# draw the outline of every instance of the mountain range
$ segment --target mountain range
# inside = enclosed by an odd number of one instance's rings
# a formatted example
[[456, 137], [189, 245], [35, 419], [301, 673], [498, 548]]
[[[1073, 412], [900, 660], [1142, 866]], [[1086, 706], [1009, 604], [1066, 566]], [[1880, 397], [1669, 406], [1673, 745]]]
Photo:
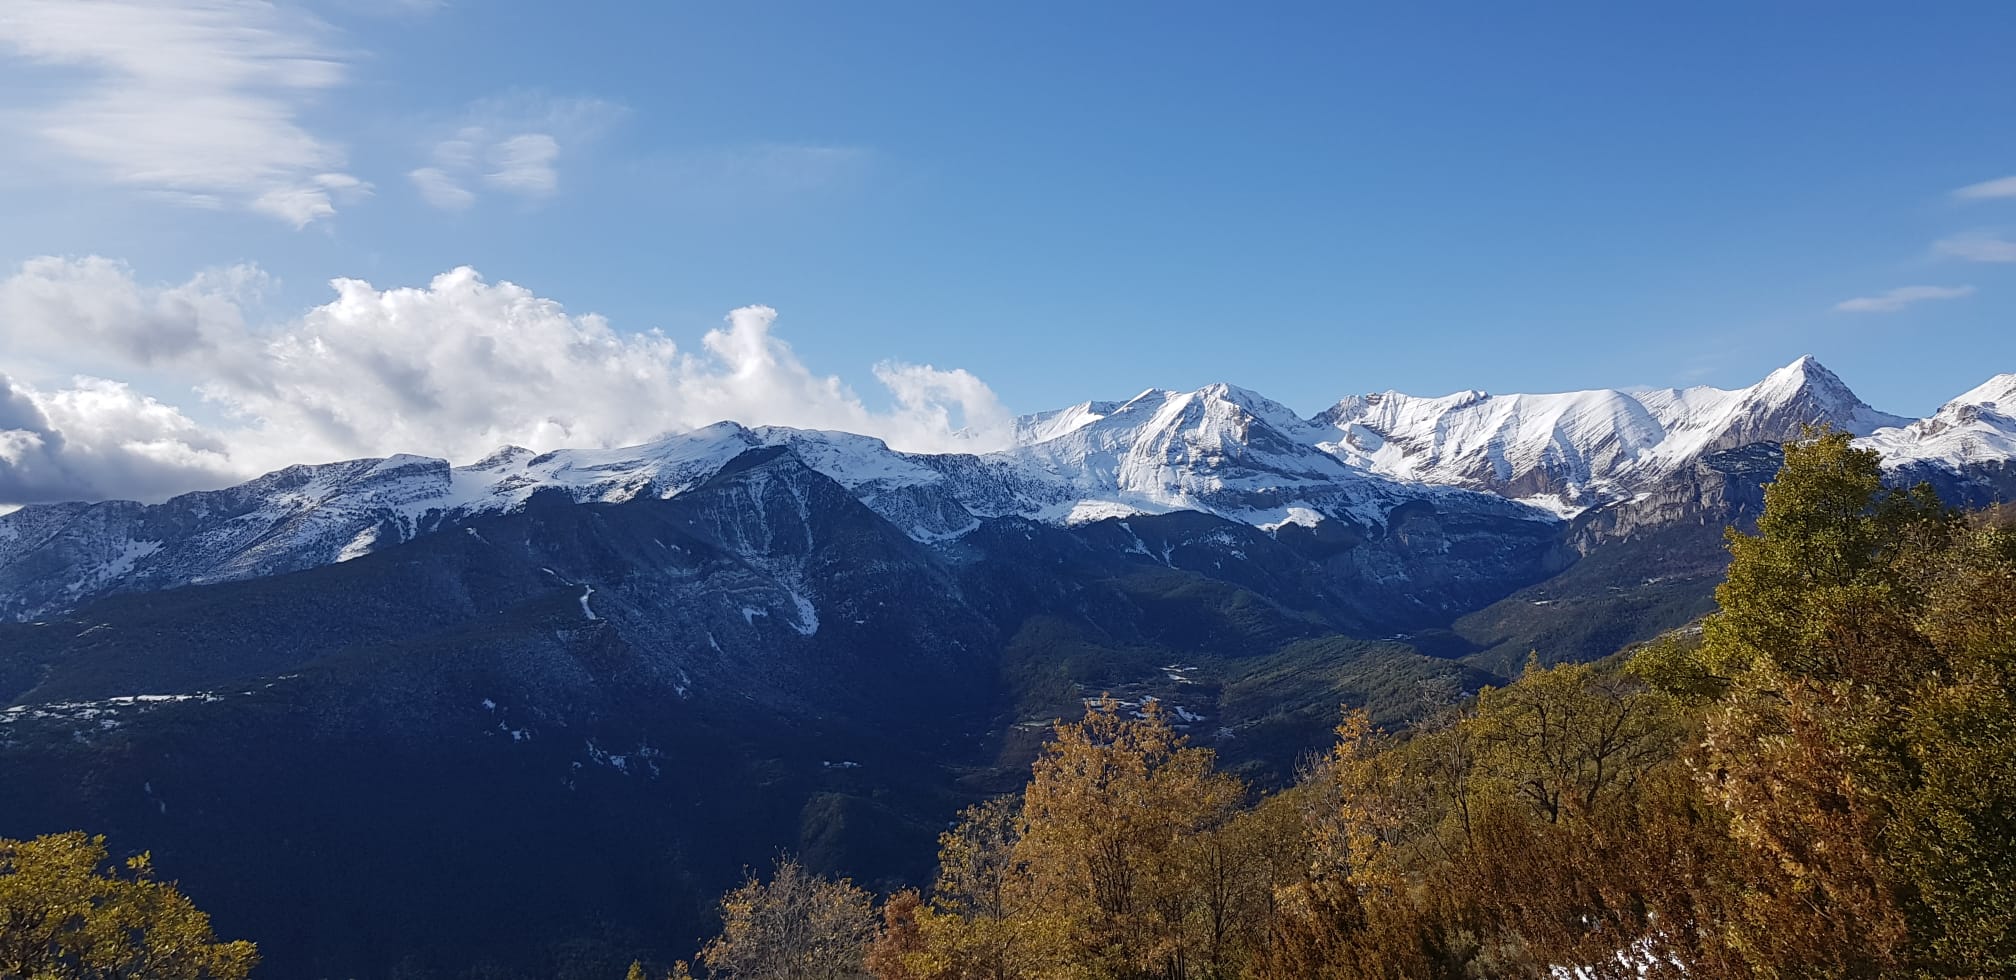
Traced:
[[1288, 524], [1381, 536], [1410, 503], [1485, 520], [1566, 520], [1632, 498], [1717, 452], [1789, 438], [1811, 423], [1855, 432], [1894, 469], [1925, 476], [1958, 493], [1993, 496], [2016, 449], [2016, 374], [1997, 376], [1919, 421], [1878, 412], [1809, 356], [1746, 388], [1600, 390], [1542, 395], [1465, 392], [1431, 399], [1390, 392], [1347, 397], [1309, 420], [1251, 391], [1218, 383], [1190, 393], [1152, 389], [1124, 402], [1091, 402], [1019, 419], [1013, 448], [980, 456], [897, 453], [877, 439], [835, 432], [745, 427], [729, 421], [631, 448], [534, 452], [509, 445], [469, 465], [410, 455], [291, 467], [229, 489], [188, 494], [151, 507], [125, 501], [30, 506], [0, 518], [0, 616], [20, 620], [61, 612], [103, 595], [258, 577], [343, 561], [478, 517], [521, 510], [534, 495], [555, 494], [581, 504], [672, 497], [695, 488], [743, 452], [772, 447], [790, 451], [920, 544], [949, 545], [991, 520], [1013, 517], [1059, 526], [1180, 511], [1205, 513], [1273, 533]]
[[[1801, 358], [1747, 388], [1601, 390], [1545, 395], [1352, 395], [1310, 418], [1230, 384], [1090, 402], [1018, 419], [1011, 447], [987, 454], [912, 454], [858, 434], [719, 424], [622, 449], [500, 450], [466, 466], [419, 455], [293, 466], [236, 486], [148, 504], [120, 501], [33, 505], [0, 517], [0, 778], [20, 803], [0, 810], [0, 837], [87, 826], [173, 866], [226, 929], [261, 939], [279, 976], [450, 975], [487, 956], [494, 976], [568, 976], [569, 938], [594, 933], [616, 959], [682, 944], [705, 927], [707, 897], [780, 846], [871, 883], [914, 881], [928, 869], [932, 837], [958, 805], [1011, 786], [1050, 721], [1100, 693], [1167, 703], [1191, 736], [1265, 783], [1322, 742], [1340, 703], [1368, 705], [1385, 724], [1511, 674], [1532, 650], [1548, 661], [1599, 657], [1703, 615], [1722, 571], [1721, 528], [1754, 520], [1783, 442], [1818, 424], [1853, 432], [1900, 484], [1926, 481], [1960, 504], [1998, 503], [2016, 490], [2016, 374], [2000, 375], [1917, 421], [1877, 412], [1813, 358]], [[426, 910], [449, 896], [483, 911], [430, 930]], [[340, 936], [303, 922], [348, 921]]]

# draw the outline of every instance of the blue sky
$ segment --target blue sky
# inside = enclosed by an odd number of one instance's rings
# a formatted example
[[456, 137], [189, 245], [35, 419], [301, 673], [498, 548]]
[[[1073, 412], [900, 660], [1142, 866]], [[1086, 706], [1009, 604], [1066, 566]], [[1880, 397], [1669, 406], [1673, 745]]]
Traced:
[[[75, 374], [116, 380], [186, 416], [190, 451], [231, 454], [227, 428], [309, 426], [343, 410], [275, 407], [303, 382], [240, 348], [344, 328], [344, 317], [301, 318], [335, 299], [331, 278], [418, 289], [461, 265], [579, 314], [600, 313], [617, 339], [660, 328], [688, 363], [673, 383], [729, 384], [750, 366], [702, 345], [730, 311], [761, 303], [777, 318], [736, 328], [793, 385], [843, 379], [864, 418], [972, 409], [942, 372], [965, 368], [1010, 412], [1228, 379], [1311, 413], [1346, 393], [1393, 388], [1423, 394], [1705, 383], [1736, 387], [1810, 351], [1881, 409], [1919, 415], [2016, 361], [2016, 180], [2016, 58], [2016, 8], [2005, 4], [1775, 4], [633, 3], [86, 3], [22, 0], [0, 16], [0, 261], [15, 277], [0, 371], [48, 416]], [[379, 297], [378, 346], [348, 360], [394, 374], [435, 321]], [[339, 419], [300, 453], [382, 449], [357, 434], [386, 427], [362, 417]], [[907, 404], [870, 373], [883, 361], [936, 366]], [[52, 295], [122, 282], [135, 296], [114, 310]], [[525, 430], [456, 407], [451, 422], [486, 438]], [[664, 416], [801, 396], [761, 387]], [[249, 335], [152, 353], [142, 329], [181, 337]], [[630, 433], [567, 420], [563, 437], [607, 440]], [[47, 255], [72, 264], [31, 275], [20, 264]], [[499, 382], [442, 370], [432, 386]], [[111, 259], [110, 272], [79, 274], [85, 256]]]

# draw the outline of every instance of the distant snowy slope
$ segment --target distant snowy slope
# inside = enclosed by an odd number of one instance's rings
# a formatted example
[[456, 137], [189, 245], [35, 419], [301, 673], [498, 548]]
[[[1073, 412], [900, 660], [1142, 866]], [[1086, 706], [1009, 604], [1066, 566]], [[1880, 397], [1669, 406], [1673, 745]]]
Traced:
[[1520, 394], [1493, 396], [1477, 390], [1433, 399], [1390, 393], [1351, 397], [1317, 418], [1337, 433], [1326, 446], [1338, 455], [1399, 478], [1491, 488], [1516, 497], [1555, 493], [1578, 499], [1592, 483], [1628, 467], [1667, 435], [1664, 426], [1642, 403], [1621, 391], [1598, 390], [1557, 394]]
[[1459, 508], [1482, 507], [1543, 521], [1545, 514], [1498, 509], [1484, 497], [1450, 496], [1343, 460], [1322, 448], [1326, 430], [1277, 403], [1237, 386], [1215, 384], [1189, 393], [1152, 389], [1090, 417], [1083, 409], [1061, 433], [995, 455], [1071, 490], [1056, 505], [1036, 514], [1046, 519], [1072, 521], [1142, 512], [1199, 510], [1263, 526], [1334, 518], [1373, 528], [1384, 526], [1388, 511], [1406, 500], [1434, 498]]
[[620, 501], [645, 493], [666, 497], [692, 486], [759, 441], [742, 427], [728, 424], [674, 436], [634, 451], [589, 450], [538, 455], [507, 447], [470, 466], [453, 468], [445, 460], [409, 455], [290, 467], [228, 489], [186, 494], [152, 507], [123, 501], [26, 507], [0, 518], [0, 618], [31, 618], [110, 591], [140, 591], [284, 573], [352, 559], [473, 515], [514, 511], [538, 491], [556, 492], [578, 501]]
[[1671, 468], [1706, 454], [1760, 442], [1776, 442], [1798, 437], [1805, 426], [1823, 424], [1862, 436], [1884, 427], [1902, 425], [1908, 419], [1875, 410], [1857, 397], [1840, 378], [1809, 356], [1804, 356], [1750, 387], [1728, 391], [1706, 387], [1645, 391], [1636, 396], [1664, 425], [1668, 436], [1648, 455], [1655, 468]]
[[1863, 435], [1906, 421], [1870, 408], [1813, 357], [1802, 357], [1752, 386], [1733, 390], [1704, 387], [1626, 391], [1605, 389], [1567, 393], [1492, 395], [1476, 390], [1434, 399], [1391, 392], [1347, 398], [1313, 420], [1332, 430], [1324, 447], [1340, 457], [1401, 479], [1474, 487], [1570, 511], [1625, 495], [1708, 454], [1758, 442], [1774, 442], [1796, 437], [1805, 425], [1822, 423]]
[[1859, 444], [1879, 451], [1892, 468], [1915, 464], [1928, 464], [1954, 471], [1973, 464], [2007, 464], [2016, 459], [2016, 373], [1998, 375], [1976, 388], [1953, 399], [1932, 416], [1902, 426], [1879, 429]]
[[1094, 423], [1116, 411], [1123, 403], [1090, 401], [1066, 408], [1019, 417], [1015, 422], [1013, 440], [1016, 445], [1023, 445], [1046, 441], [1066, 434], [1084, 426]]

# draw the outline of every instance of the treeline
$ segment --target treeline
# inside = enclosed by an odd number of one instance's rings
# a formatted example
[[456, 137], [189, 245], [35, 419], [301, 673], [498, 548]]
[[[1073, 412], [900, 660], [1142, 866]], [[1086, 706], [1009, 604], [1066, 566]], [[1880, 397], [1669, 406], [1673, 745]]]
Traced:
[[1878, 459], [1838, 434], [1791, 444], [1754, 536], [1730, 534], [1730, 574], [1703, 629], [1608, 663], [1528, 668], [1513, 684], [1450, 703], [1400, 735], [1377, 731], [1360, 712], [1346, 712], [1336, 746], [1282, 792], [1260, 797], [1174, 733], [1152, 704], [1135, 716], [1108, 702], [1057, 728], [1022, 793], [969, 808], [941, 838], [936, 883], [876, 902], [849, 883], [823, 880], [787, 859], [724, 898], [724, 930], [674, 976], [907, 980], [1015, 980], [1043, 978], [1322, 980], [1497, 977], [1983, 977], [2016, 975], [2016, 530], [1995, 514], [1956, 515], [1926, 490], [1884, 491]]

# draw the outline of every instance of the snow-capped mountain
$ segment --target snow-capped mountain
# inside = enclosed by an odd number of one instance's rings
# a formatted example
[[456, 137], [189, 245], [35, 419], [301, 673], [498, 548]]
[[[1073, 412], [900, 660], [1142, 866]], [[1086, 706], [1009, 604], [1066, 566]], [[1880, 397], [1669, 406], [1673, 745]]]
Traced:
[[1714, 453], [1796, 437], [1806, 424], [1824, 423], [1862, 435], [1899, 472], [1937, 471], [1947, 483], [1971, 481], [1968, 500], [1997, 493], [2016, 449], [2016, 375], [2001, 375], [1918, 422], [1878, 413], [1809, 356], [1748, 387], [1492, 395], [1475, 391], [1430, 398], [1390, 392], [1347, 398], [1310, 420], [1248, 389], [1220, 384], [1185, 392], [1151, 389], [1123, 402], [1091, 402], [1020, 419], [1013, 447], [985, 455], [900, 453], [870, 436], [723, 423], [633, 447], [540, 452], [507, 446], [468, 466], [412, 455], [290, 467], [229, 489], [191, 493], [152, 507], [121, 501], [33, 506], [0, 517], [0, 618], [28, 619], [73, 607], [96, 596], [257, 577], [338, 563], [485, 515], [516, 512], [537, 496], [599, 504], [686, 494], [747, 452], [769, 446], [788, 451], [918, 543], [946, 547], [991, 521], [1012, 518], [1065, 527], [1137, 515], [1195, 511], [1271, 533], [1292, 525], [1354, 540], [1397, 540], [1407, 515], [1433, 514], [1446, 527], [1541, 526], [1654, 489]]
[[1359, 533], [1381, 533], [1393, 508], [1423, 499], [1450, 513], [1545, 524], [1552, 517], [1488, 495], [1403, 483], [1347, 463], [1317, 448], [1319, 430], [1278, 404], [1229, 386], [1214, 385], [1193, 393], [1152, 391], [1042, 440], [985, 456], [903, 454], [872, 438], [842, 433], [718, 424], [630, 448], [545, 452], [505, 447], [466, 467], [429, 457], [403, 456], [288, 468], [231, 489], [188, 494], [154, 506], [117, 502], [29, 507], [0, 518], [0, 616], [31, 619], [105, 593], [148, 590], [276, 574], [345, 561], [481, 515], [513, 512], [541, 493], [585, 504], [681, 495], [753, 448], [782, 447], [839, 484], [914, 540], [928, 543], [954, 540], [993, 518], [1015, 517], [1062, 525], [1136, 514], [1200, 511], [1261, 527], [1340, 520]]
[[1948, 499], [1977, 506], [2016, 500], [2016, 374], [2001, 374], [1944, 405], [1934, 415], [1902, 426], [1880, 429], [1857, 443], [1880, 452], [1893, 479], [1900, 483], [1930, 482]]
[[584, 451], [538, 455], [509, 446], [470, 466], [456, 468], [439, 459], [409, 455], [290, 467], [228, 489], [190, 493], [150, 507], [126, 501], [31, 506], [0, 517], [0, 618], [29, 618], [111, 592], [141, 591], [278, 574], [345, 561], [477, 514], [512, 511], [543, 490], [584, 502], [627, 499], [645, 492], [667, 497], [692, 485], [759, 441], [739, 426], [717, 426], [665, 439], [642, 452]]
[[1706, 387], [1497, 395], [1474, 390], [1433, 399], [1390, 392], [1346, 398], [1316, 419], [1334, 432], [1324, 447], [1364, 467], [1402, 479], [1485, 489], [1569, 513], [1629, 494], [1713, 452], [1795, 436], [1806, 424], [1825, 424], [1863, 436], [1908, 421], [1876, 410], [1864, 403], [1835, 375], [1808, 355], [1747, 388], [1728, 390]]
[[1924, 462], [1949, 469], [1977, 463], [2002, 463], [2016, 458], [2016, 373], [1999, 375], [1946, 403], [1935, 415], [1897, 427], [1880, 429], [1860, 443], [1881, 452], [1888, 463], [1897, 466]]
[[[1312, 419], [1228, 384], [1083, 404], [1021, 420], [1016, 443], [994, 454], [907, 455], [864, 435], [719, 424], [622, 449], [498, 450], [468, 465], [411, 455], [291, 467], [239, 485], [148, 505], [119, 501], [31, 506], [0, 517], [0, 768], [27, 825], [84, 826], [173, 849], [239, 904], [227, 912], [279, 936], [326, 892], [379, 883], [382, 868], [343, 860], [350, 827], [431, 849], [442, 825], [472, 831], [481, 891], [523, 905], [512, 889], [529, 876], [561, 887], [596, 860], [620, 865], [578, 892], [543, 893], [551, 908], [597, 909], [610, 874], [729, 882], [783, 840], [828, 850], [836, 828], [855, 828], [857, 854], [881, 853], [885, 833], [911, 834], [924, 854], [956, 802], [994, 785], [990, 771], [1032, 749], [1046, 723], [1101, 693], [1166, 700], [1191, 736], [1239, 763], [1286, 775], [1303, 748], [1326, 742], [1340, 701], [1406, 716], [1422, 692], [1501, 682], [1534, 651], [1553, 661], [1599, 658], [1706, 614], [1726, 564], [1722, 528], [1754, 520], [1786, 439], [1814, 420], [1865, 433], [1899, 482], [1928, 479], [1955, 501], [2005, 500], [2016, 487], [2016, 376], [2003, 375], [1915, 423], [1878, 414], [1804, 358], [1750, 388], [1353, 398]], [[338, 856], [308, 873], [266, 857], [304, 853]], [[430, 922], [422, 900], [395, 920]], [[636, 847], [636, 840], [694, 842], [690, 848]]]
[[1027, 516], [1072, 522], [1138, 513], [1198, 510], [1266, 528], [1339, 519], [1370, 528], [1383, 527], [1392, 508], [1409, 500], [1429, 498], [1454, 509], [1486, 509], [1508, 517], [1544, 519], [1475, 495], [1445, 493], [1392, 478], [1325, 451], [1323, 428], [1255, 392], [1216, 383], [1191, 393], [1151, 389], [1123, 403], [1090, 403], [1044, 417], [1025, 428], [1033, 438], [993, 459], [1067, 491], [1053, 505], [1030, 511]]

